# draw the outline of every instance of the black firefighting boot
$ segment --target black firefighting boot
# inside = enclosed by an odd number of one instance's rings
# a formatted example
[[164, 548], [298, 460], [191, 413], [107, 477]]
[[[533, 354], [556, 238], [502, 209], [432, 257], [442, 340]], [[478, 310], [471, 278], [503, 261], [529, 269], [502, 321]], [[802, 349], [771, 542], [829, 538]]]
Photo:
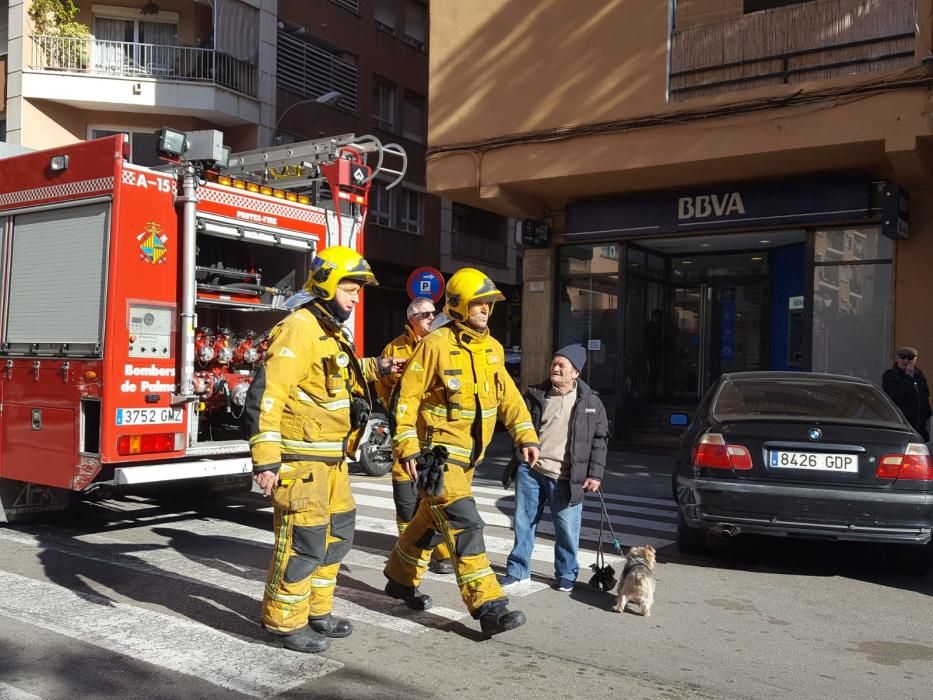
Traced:
[[454, 574], [454, 567], [450, 558], [445, 559], [432, 559], [428, 567], [431, 572], [438, 574]]
[[321, 653], [329, 648], [330, 640], [326, 637], [313, 630], [308, 625], [292, 633], [283, 633], [263, 628], [266, 645], [276, 647], [282, 647], [293, 651], [305, 653]]
[[430, 596], [421, 593], [417, 587], [402, 585], [390, 579], [386, 585], [384, 590], [386, 594], [395, 599], [403, 600], [408, 607], [414, 610], [427, 610], [432, 607], [433, 602]]
[[309, 625], [312, 630], [329, 638], [341, 638], [348, 637], [353, 631], [352, 623], [347, 619], [333, 616], [331, 613], [324, 616], [313, 618], [309, 618]]
[[526, 616], [519, 610], [508, 611], [507, 602], [503, 601], [494, 601], [485, 605], [479, 610], [477, 616], [481, 625], [481, 630], [484, 638], [488, 639], [496, 634], [518, 628], [526, 623]]

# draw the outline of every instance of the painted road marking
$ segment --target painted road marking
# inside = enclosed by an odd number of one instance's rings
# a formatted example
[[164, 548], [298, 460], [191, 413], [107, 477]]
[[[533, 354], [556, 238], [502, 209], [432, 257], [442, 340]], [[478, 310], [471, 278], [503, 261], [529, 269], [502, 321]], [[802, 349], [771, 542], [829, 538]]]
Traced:
[[87, 593], [77, 593], [57, 585], [6, 572], [0, 572], [0, 614], [29, 626], [36, 626], [152, 665], [199, 678], [220, 687], [254, 697], [271, 697], [342, 668], [343, 664], [319, 655], [301, 655], [289, 653], [219, 632], [199, 623]]
[[0, 682], [0, 700], [44, 700], [41, 697], [27, 692], [5, 683]]
[[[69, 555], [135, 570], [151, 575], [158, 575], [234, 592], [261, 602], [266, 571], [250, 567], [240, 567], [241, 571], [235, 575], [216, 568], [216, 558], [204, 558], [180, 554], [172, 549], [142, 550], [127, 554], [115, 554], [105, 550], [95, 550], [94, 545], [128, 544], [123, 541], [96, 534], [81, 536], [80, 540], [60, 541], [50, 532], [43, 532], [42, 537], [13, 530], [0, 530], [0, 539], [24, 545], [49, 549]], [[458, 620], [468, 616], [468, 612], [439, 607], [432, 608], [429, 615], [415, 619], [414, 614], [398, 617], [391, 613], [400, 611], [398, 602], [380, 593], [362, 591], [339, 585], [333, 608], [334, 614], [359, 622], [406, 634], [421, 634], [429, 628], [422, 623], [437, 617]], [[212, 535], [230, 537], [241, 527], [244, 543], [257, 544], [253, 540], [262, 537], [271, 547], [272, 533], [230, 523], [215, 521], [215, 527], [208, 527], [206, 522], [198, 522], [198, 533], [204, 536]]]

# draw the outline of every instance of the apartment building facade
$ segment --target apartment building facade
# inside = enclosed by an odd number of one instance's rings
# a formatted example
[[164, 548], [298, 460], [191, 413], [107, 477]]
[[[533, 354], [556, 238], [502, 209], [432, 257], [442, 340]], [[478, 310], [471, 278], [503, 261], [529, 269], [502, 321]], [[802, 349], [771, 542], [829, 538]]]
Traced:
[[130, 134], [134, 162], [156, 163], [154, 130], [166, 125], [185, 130], [216, 128], [224, 130], [226, 142], [236, 151], [256, 148], [274, 122], [274, 98], [276, 1], [272, 0], [119, 0], [112, 3], [76, 0], [74, 22], [84, 26], [85, 33], [65, 30], [51, 18], [33, 10], [34, 0], [12, 0], [8, 3], [4, 113], [6, 142], [38, 149], [121, 131]]
[[408, 173], [402, 186], [389, 191], [378, 181], [372, 192], [367, 249], [383, 285], [369, 293], [365, 350], [373, 353], [400, 330], [409, 298], [405, 287], [409, 273], [419, 266], [437, 267], [446, 275], [465, 265], [480, 266], [506, 289], [515, 304], [504, 304], [496, 317], [498, 336], [518, 342], [518, 261], [512, 224], [507, 218], [426, 194], [424, 165], [427, 122], [428, 6], [424, 0], [116, 0], [112, 3], [75, 0], [73, 22], [85, 28], [63, 27], [35, 8], [68, 7], [69, 1], [10, 0], [0, 22], [0, 138], [10, 144], [38, 149], [123, 131], [131, 136], [133, 162], [157, 165], [154, 131], [165, 125], [184, 130], [219, 128], [234, 151], [341, 133], [374, 134], [385, 143], [398, 142], [408, 154]]
[[[498, 335], [518, 339], [518, 260], [510, 223], [505, 217], [427, 194], [425, 187], [425, 151], [427, 139], [429, 36], [428, 3], [424, 0], [279, 0], [277, 45], [278, 69], [276, 85], [277, 125], [271, 142], [283, 143], [333, 133], [373, 134], [384, 143], [399, 143], [408, 155], [408, 173], [402, 185], [387, 191], [384, 181], [376, 181], [371, 192], [366, 241], [367, 255], [380, 281], [380, 287], [366, 290], [365, 352], [374, 353], [402, 330], [409, 298], [406, 286], [409, 275], [418, 267], [430, 265], [447, 276], [462, 266], [481, 267], [510, 293], [516, 304], [505, 304], [496, 317]], [[316, 101], [330, 95], [329, 105]]]
[[933, 250], [930, 88], [933, 83], [930, 0], [683, 0], [649, 3], [609, 0], [568, 21], [566, 3], [544, 0], [532, 10], [501, 0], [478, 0], [467, 8], [458, 3], [433, 2], [428, 184], [430, 192], [514, 217], [538, 219], [553, 226], [552, 240], [524, 254], [523, 316], [523, 380], [540, 380], [553, 347], [576, 340], [590, 348], [586, 377], [616, 411], [620, 426], [651, 404], [694, 404], [722, 372], [746, 370], [838, 371], [879, 380], [897, 345], [908, 344], [933, 352], [933, 332], [923, 303], [933, 292], [928, 266]]

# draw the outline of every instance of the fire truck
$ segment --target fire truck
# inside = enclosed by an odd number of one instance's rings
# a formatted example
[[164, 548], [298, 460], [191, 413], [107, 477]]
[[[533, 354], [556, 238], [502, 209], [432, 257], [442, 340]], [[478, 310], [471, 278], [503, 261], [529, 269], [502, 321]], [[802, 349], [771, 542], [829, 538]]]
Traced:
[[[165, 165], [151, 168], [132, 164], [125, 134], [5, 157], [0, 166], [0, 522], [24, 519], [40, 512], [65, 509], [77, 495], [106, 494], [166, 482], [211, 490], [250, 488], [250, 455], [238, 422], [255, 366], [263, 360], [267, 331], [287, 312], [285, 300], [302, 286], [315, 251], [338, 242], [362, 251], [369, 188], [376, 176], [390, 188], [402, 180], [407, 164], [404, 149], [369, 136], [344, 135], [230, 155], [219, 131], [177, 132], [164, 128], [158, 137]], [[348, 324], [361, 346], [362, 308]]]

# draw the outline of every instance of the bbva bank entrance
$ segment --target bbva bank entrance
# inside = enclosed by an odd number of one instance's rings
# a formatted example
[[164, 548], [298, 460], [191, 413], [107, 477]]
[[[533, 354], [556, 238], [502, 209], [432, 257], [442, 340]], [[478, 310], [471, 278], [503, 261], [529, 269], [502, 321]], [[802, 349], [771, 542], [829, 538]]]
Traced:
[[[851, 176], [828, 179], [715, 187], [698, 192], [662, 192], [572, 204], [567, 207], [565, 242], [558, 250], [559, 270], [555, 344], [582, 342], [590, 352], [584, 378], [599, 391], [607, 405], [620, 407], [656, 403], [694, 404], [722, 373], [753, 370], [829, 371], [857, 375], [877, 381], [891, 360], [894, 238], [907, 234], [896, 222], [906, 217], [906, 201], [896, 188]], [[893, 208], [893, 216], [881, 216], [886, 205]]]

